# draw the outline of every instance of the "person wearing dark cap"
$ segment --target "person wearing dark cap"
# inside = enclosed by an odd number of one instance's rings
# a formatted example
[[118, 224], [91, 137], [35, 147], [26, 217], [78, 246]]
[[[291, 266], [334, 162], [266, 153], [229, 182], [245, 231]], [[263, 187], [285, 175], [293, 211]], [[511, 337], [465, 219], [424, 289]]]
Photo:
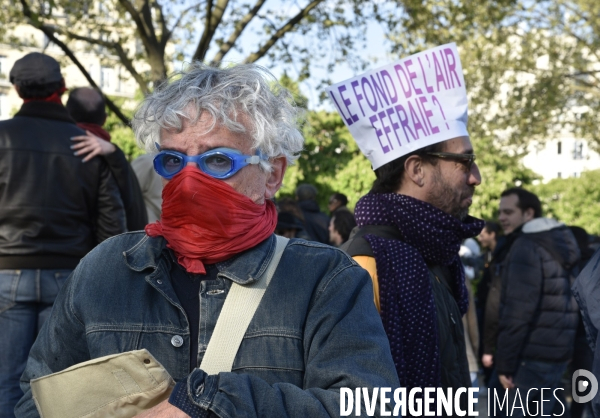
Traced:
[[316, 200], [317, 196], [317, 189], [313, 185], [307, 184], [300, 184], [295, 191], [297, 201], [303, 213], [305, 229], [311, 240], [327, 244], [329, 243], [329, 218], [326, 214], [322, 213]]
[[86, 130], [86, 134], [71, 138], [75, 143], [72, 147], [85, 162], [96, 156], [104, 158], [117, 182], [126, 212], [127, 226], [128, 231], [142, 230], [148, 223], [148, 216], [139, 182], [124, 153], [119, 147], [110, 142], [112, 136], [103, 127], [107, 117], [104, 98], [98, 90], [87, 87], [72, 89], [67, 100], [66, 108], [79, 127]]
[[125, 231], [125, 215], [117, 185], [104, 160], [94, 158], [85, 164], [73, 154], [71, 137], [83, 134], [62, 104], [61, 96], [65, 91], [65, 84], [57, 60], [40, 53], [31, 53], [16, 61], [10, 73], [10, 80], [24, 103], [13, 119], [0, 122], [0, 327], [2, 334], [0, 341], [0, 417], [14, 417], [13, 408], [22, 395], [19, 382], [30, 349], [42, 325], [49, 314], [58, 291], [81, 258], [97, 244], [107, 238]]

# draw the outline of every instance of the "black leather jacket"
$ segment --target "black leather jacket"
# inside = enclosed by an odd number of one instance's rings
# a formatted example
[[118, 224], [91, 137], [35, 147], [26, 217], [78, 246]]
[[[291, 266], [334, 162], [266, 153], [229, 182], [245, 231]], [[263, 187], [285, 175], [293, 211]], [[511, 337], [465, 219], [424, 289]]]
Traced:
[[71, 137], [83, 134], [61, 104], [34, 101], [24, 104], [13, 119], [0, 122], [0, 269], [35, 269], [74, 268], [80, 259], [97, 244], [107, 238], [125, 231], [125, 213], [117, 185], [106, 164], [101, 158], [95, 158], [85, 163], [73, 153]]

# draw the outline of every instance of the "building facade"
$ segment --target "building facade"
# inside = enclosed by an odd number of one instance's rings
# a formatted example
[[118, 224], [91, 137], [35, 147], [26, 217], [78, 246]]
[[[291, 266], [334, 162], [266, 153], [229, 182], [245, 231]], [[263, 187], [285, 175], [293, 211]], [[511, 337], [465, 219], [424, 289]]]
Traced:
[[[0, 43], [0, 120], [9, 119], [15, 114], [22, 105], [22, 101], [17, 94], [9, 80], [9, 73], [16, 60], [31, 52], [40, 52], [52, 56], [60, 62], [67, 89], [89, 86], [87, 79], [58, 46], [49, 41], [44, 33], [26, 25], [20, 25], [14, 30], [14, 34], [19, 40], [18, 46]], [[78, 59], [96, 83], [107, 96], [133, 99], [138, 85], [119, 64], [117, 58], [106, 55], [105, 51], [100, 47], [91, 49], [82, 44], [75, 44], [81, 48], [73, 50]], [[63, 102], [67, 100], [63, 96]]]
[[543, 182], [547, 182], [553, 179], [560, 178], [575, 178], [580, 177], [583, 171], [600, 169], [600, 155], [590, 148], [588, 141], [575, 138], [569, 135], [565, 135], [556, 139], [547, 141], [544, 146], [532, 146], [529, 150], [528, 154], [523, 157], [523, 164], [528, 168], [541, 175]]

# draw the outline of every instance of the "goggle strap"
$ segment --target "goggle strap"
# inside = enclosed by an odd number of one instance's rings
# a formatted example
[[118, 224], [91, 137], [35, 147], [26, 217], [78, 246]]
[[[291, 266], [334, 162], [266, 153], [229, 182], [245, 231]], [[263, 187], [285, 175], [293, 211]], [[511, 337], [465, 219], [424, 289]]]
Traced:
[[260, 158], [257, 154], [246, 159], [245, 162], [248, 164], [257, 164], [260, 162]]

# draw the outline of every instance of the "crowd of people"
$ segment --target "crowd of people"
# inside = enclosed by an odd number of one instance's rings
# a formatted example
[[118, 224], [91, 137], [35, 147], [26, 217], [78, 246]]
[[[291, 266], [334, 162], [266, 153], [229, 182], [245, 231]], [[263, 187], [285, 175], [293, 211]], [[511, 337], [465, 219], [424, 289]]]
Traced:
[[[315, 185], [299, 184], [293, 197], [275, 199], [287, 167], [297, 159], [304, 142], [298, 125], [303, 113], [266, 70], [251, 64], [219, 69], [196, 63], [157, 87], [140, 106], [131, 122], [137, 139], [148, 153], [130, 163], [103, 128], [106, 118], [104, 98], [89, 86], [70, 90], [65, 107], [60, 98], [67, 88], [57, 61], [45, 54], [29, 53], [15, 63], [9, 78], [25, 104], [12, 119], [0, 123], [0, 356], [0, 417], [38, 417], [44, 408], [72, 410], [79, 415], [111, 416], [118, 409], [143, 417], [340, 416], [340, 388], [423, 387], [461, 388], [478, 386], [481, 372], [486, 386], [508, 391], [512, 404], [517, 389], [558, 388], [569, 365], [590, 370], [593, 353], [585, 341], [585, 329], [570, 285], [594, 253], [594, 244], [585, 231], [543, 216], [539, 198], [522, 188], [509, 188], [501, 194], [498, 223], [481, 221], [468, 214], [475, 188], [482, 182], [464, 117], [456, 120], [457, 131], [434, 144], [418, 147], [377, 167], [371, 191], [353, 204], [339, 191], [328, 197], [328, 214], [321, 211]], [[127, 378], [113, 372], [115, 378], [94, 382], [102, 399], [92, 393], [70, 405], [64, 397], [39, 393], [40, 381], [82, 364], [99, 366], [97, 358], [123, 361]], [[169, 388], [153, 386], [145, 392], [131, 377], [151, 364], [169, 376]], [[50, 393], [69, 393], [64, 383], [43, 386]], [[541, 402], [545, 416], [555, 411], [555, 402]], [[575, 418], [583, 416], [583, 407], [574, 404], [569, 413]], [[142, 401], [132, 401], [131, 390], [143, 393]], [[141, 361], [128, 361], [130, 352], [140, 356]], [[459, 399], [466, 411], [467, 395]]]

